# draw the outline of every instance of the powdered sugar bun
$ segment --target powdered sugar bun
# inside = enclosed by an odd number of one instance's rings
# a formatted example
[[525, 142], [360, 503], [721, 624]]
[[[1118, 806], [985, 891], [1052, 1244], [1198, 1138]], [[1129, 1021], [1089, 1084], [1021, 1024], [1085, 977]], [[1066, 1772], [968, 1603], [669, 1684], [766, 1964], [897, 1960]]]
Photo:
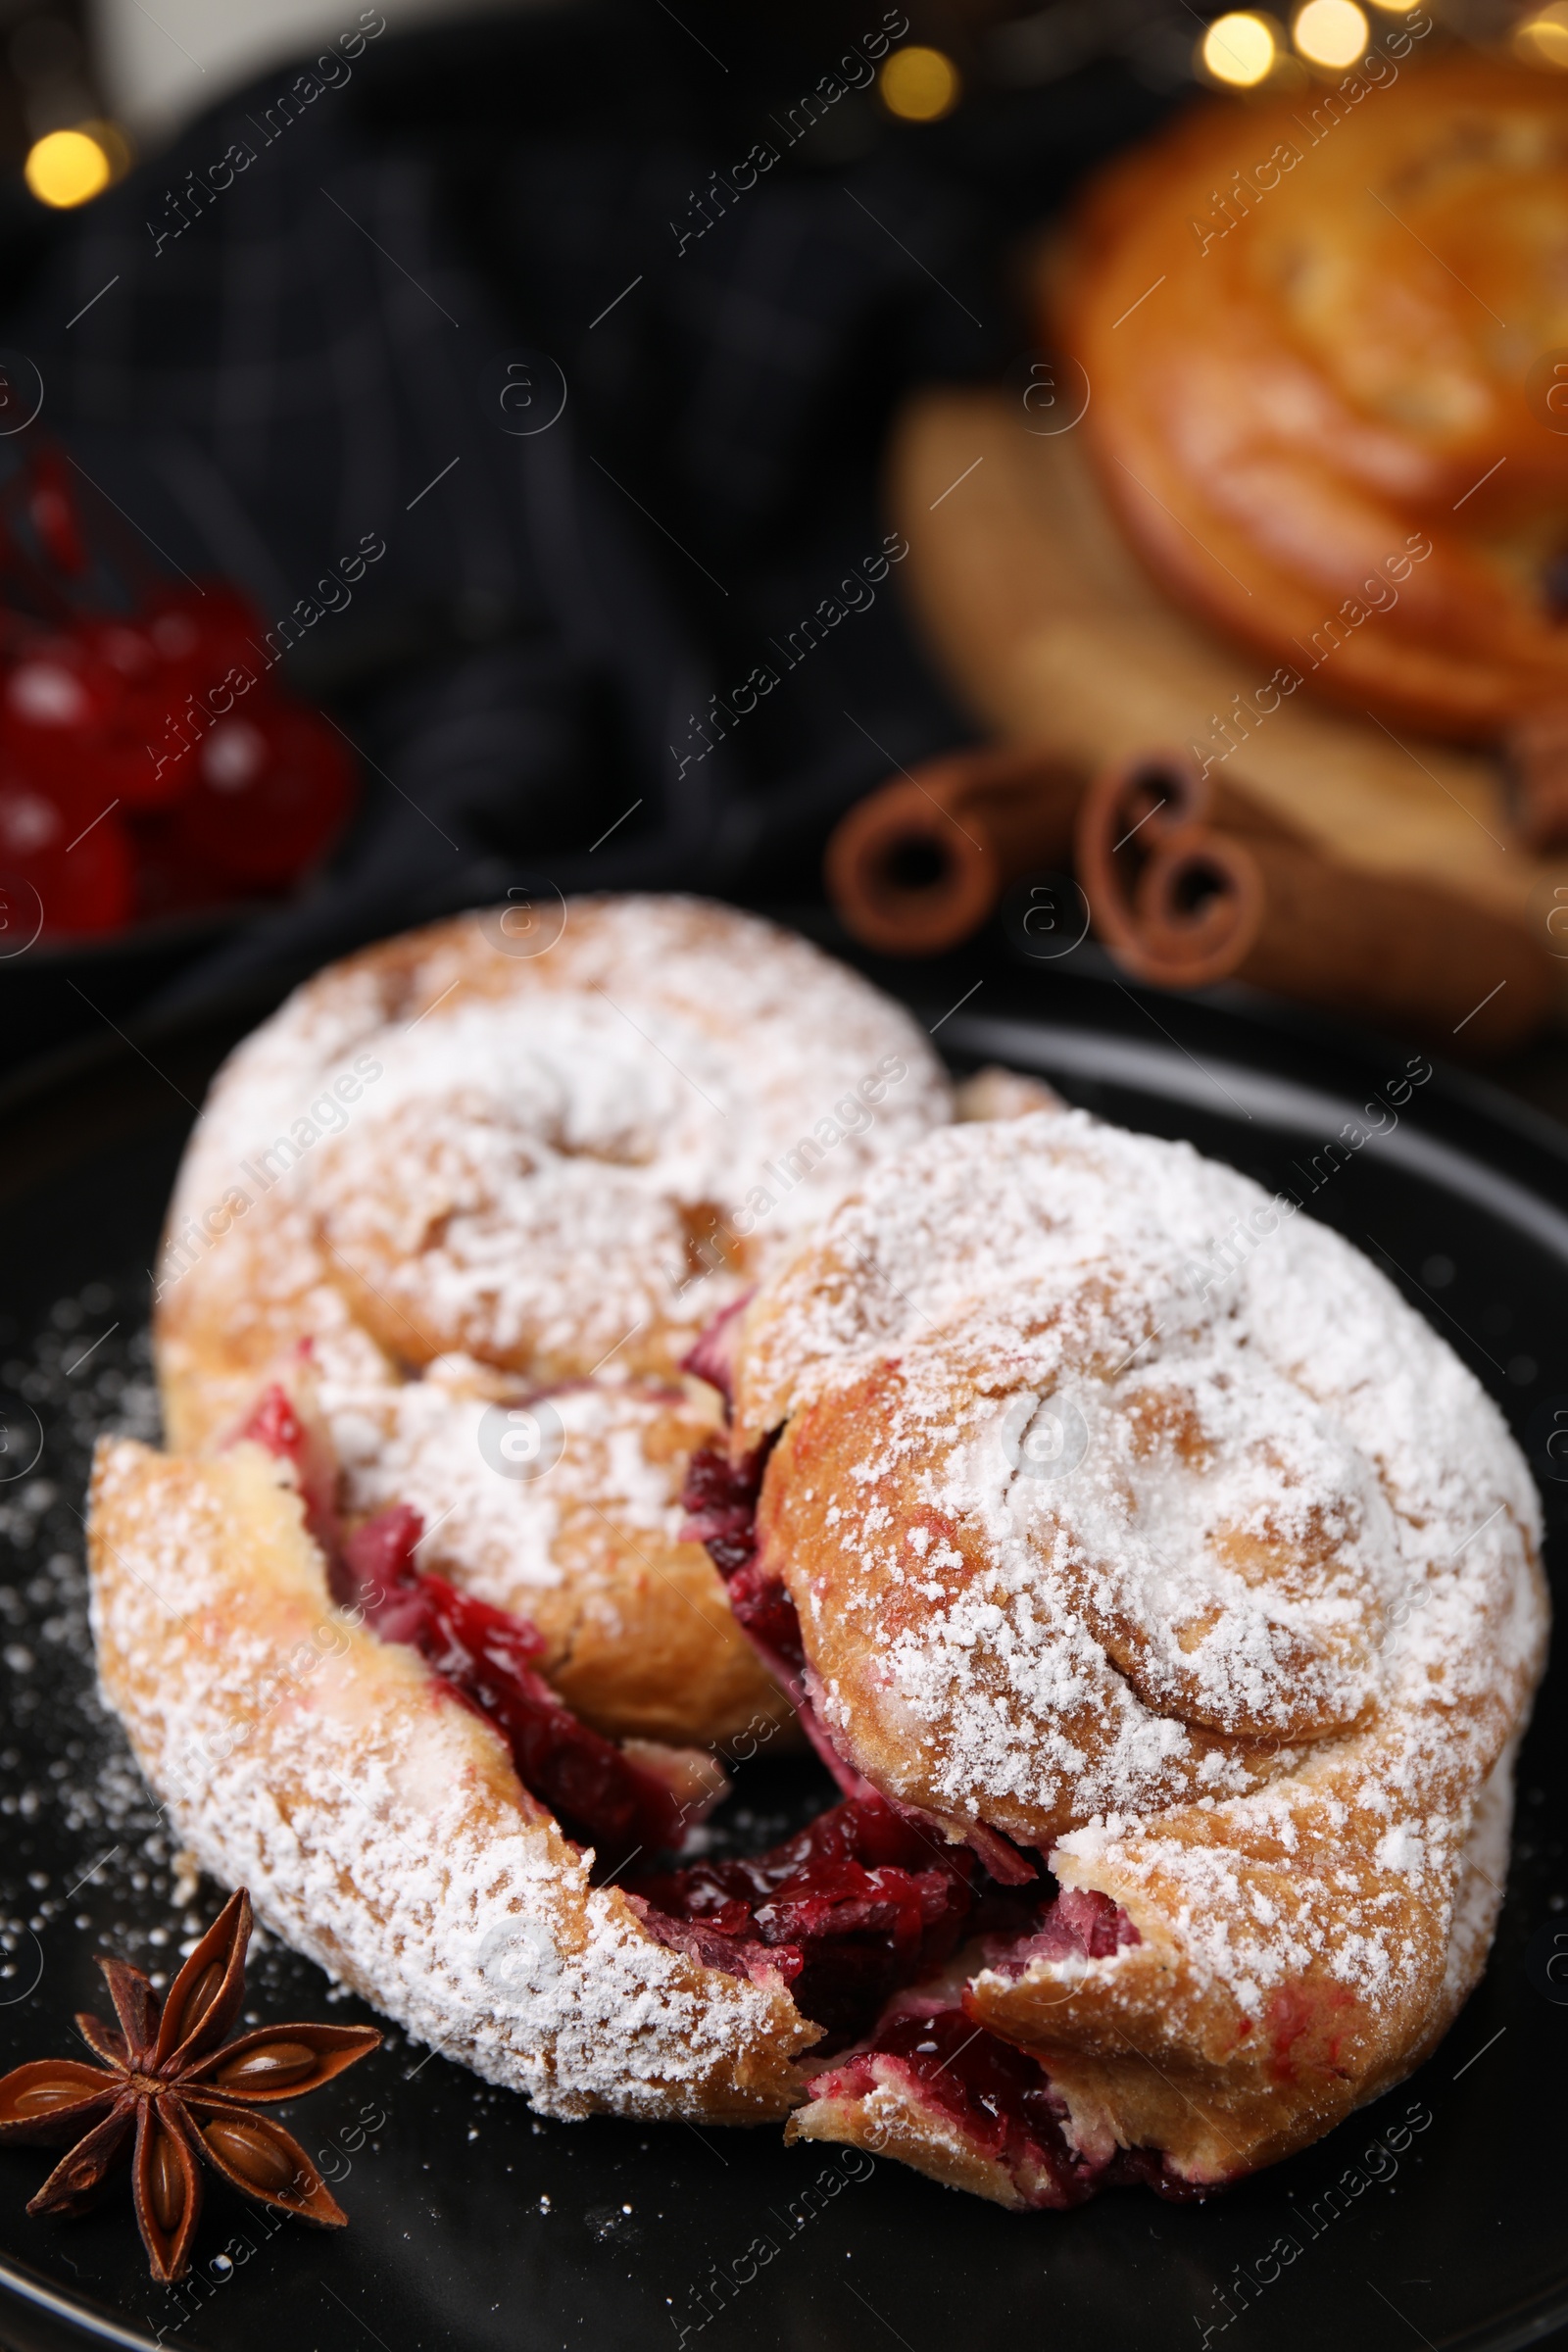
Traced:
[[[171, 1211], [159, 1290], [156, 1348], [172, 1443], [193, 1450], [221, 1440], [270, 1378], [295, 1387], [305, 1344], [313, 1392], [344, 1466], [349, 1510], [414, 1499], [431, 1529], [425, 1563], [537, 1618], [551, 1646], [547, 1666], [590, 1719], [612, 1733], [722, 1740], [783, 1704], [736, 1631], [707, 1555], [679, 1539], [681, 1471], [714, 1405], [677, 1371], [703, 1325], [778, 1260], [877, 1159], [952, 1115], [948, 1084], [927, 1042], [904, 1011], [802, 940], [737, 910], [679, 897], [569, 901], [559, 936], [517, 930], [506, 908], [439, 924], [354, 956], [306, 984], [224, 1065], [191, 1143]], [[562, 1445], [542, 1477], [503, 1475], [478, 1443], [487, 1407], [536, 1409]]]
[[[956, 1998], [975, 2021], [1041, 2058], [1080, 2154], [1156, 2147], [1179, 2178], [1212, 2182], [1282, 2155], [1408, 2071], [1444, 2031], [1486, 1958], [1511, 1787], [1507, 1759], [1542, 1668], [1546, 1626], [1538, 1496], [1498, 1411], [1449, 1349], [1347, 1242], [1185, 1146], [1124, 1133], [1073, 1112], [948, 1129], [876, 1171], [747, 1310], [737, 1368], [735, 1448], [779, 1436], [760, 1488], [758, 1559], [795, 1600], [816, 1707], [843, 1755], [886, 1794], [941, 1817], [958, 1837], [981, 1824], [1042, 1850], [1064, 1889], [1115, 1906], [1129, 1934], [1098, 1955], [1049, 1936], [962, 1971]], [[897, 2066], [835, 2062], [798, 2130], [855, 2138], [877, 2097], [902, 2132], [921, 2102]], [[952, 2125], [930, 2113], [930, 2169], [953, 2178]]]
[[600, 2112], [752, 2124], [784, 2114], [800, 2093], [792, 2059], [817, 2035], [776, 1979], [721, 1972], [655, 1939], [624, 1893], [589, 1884], [589, 1862], [519, 1784], [503, 1740], [405, 1645], [382, 1642], [329, 1600], [323, 1556], [306, 1533], [299, 1499], [259, 1446], [241, 1444], [213, 1460], [177, 1459], [126, 1441], [101, 1446], [93, 1483], [90, 1547], [94, 1635], [102, 1686], [191, 1851], [223, 1884], [246, 1884], [264, 1923], [420, 2037], [492, 2082], [522, 2089], [543, 2112], [571, 2117]]

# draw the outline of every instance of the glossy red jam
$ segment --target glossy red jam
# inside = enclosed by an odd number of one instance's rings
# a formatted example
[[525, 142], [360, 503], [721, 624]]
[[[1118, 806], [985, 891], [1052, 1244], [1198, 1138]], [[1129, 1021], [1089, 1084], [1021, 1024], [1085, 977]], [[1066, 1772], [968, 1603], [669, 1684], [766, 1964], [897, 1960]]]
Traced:
[[329, 1494], [320, 1491], [318, 1438], [281, 1387], [274, 1384], [264, 1393], [232, 1441], [251, 1440], [294, 1465], [306, 1501], [308, 1525], [327, 1556], [331, 1591], [341, 1605], [358, 1605], [379, 1638], [414, 1645], [456, 1697], [494, 1723], [508, 1741], [520, 1783], [555, 1814], [567, 1836], [596, 1846], [599, 1867], [611, 1874], [642, 1851], [661, 1852], [678, 1843], [685, 1824], [672, 1789], [581, 1721], [534, 1668], [545, 1644], [529, 1621], [459, 1592], [444, 1579], [417, 1569], [415, 1554], [423, 1530], [420, 1514], [408, 1504], [393, 1505], [342, 1538]]
[[780, 1962], [799, 2008], [830, 2032], [827, 2046], [864, 2031], [892, 1992], [942, 1964], [956, 1947], [973, 1908], [973, 1858], [965, 1848], [936, 1844], [879, 1797], [836, 1805], [786, 1841], [760, 1855], [710, 1862], [633, 1882], [634, 1891], [666, 1918], [698, 1924], [709, 1936], [763, 1947]]
[[1034, 1960], [1058, 1961], [1076, 1954], [1088, 1959], [1102, 1959], [1142, 1940], [1137, 1927], [1121, 1907], [1100, 1890], [1064, 1888], [1045, 1906], [1031, 1930], [988, 1956], [988, 1962], [998, 1973], [1015, 1979], [1022, 1976]]
[[1091, 2197], [1100, 2180], [1071, 2153], [1060, 2124], [1066, 2110], [1038, 2061], [975, 2025], [960, 2007], [924, 2015], [914, 2010], [894, 2015], [879, 2025], [865, 2048], [812, 2084], [817, 2097], [856, 2099], [869, 2095], [886, 2076], [917, 2091], [919, 2102], [957, 2126], [974, 2151], [1002, 2165], [1019, 2184], [1031, 2181], [1030, 2202], [1063, 2208]]
[[736, 1356], [741, 1334], [741, 1321], [754, 1294], [751, 1292], [715, 1316], [705, 1328], [693, 1348], [681, 1361], [680, 1369], [708, 1382], [723, 1398], [726, 1421], [732, 1416]]
[[276, 1456], [292, 1461], [298, 1469], [303, 1467], [306, 1441], [304, 1426], [291, 1400], [281, 1387], [274, 1383], [264, 1390], [248, 1417], [235, 1432], [233, 1442], [252, 1441], [260, 1444]]
[[601, 1865], [619, 1869], [640, 1850], [661, 1851], [680, 1841], [681, 1810], [670, 1788], [633, 1764], [619, 1747], [583, 1724], [533, 1667], [545, 1644], [529, 1622], [457, 1590], [444, 1579], [416, 1568], [414, 1556], [423, 1522], [411, 1506], [399, 1503], [366, 1523], [345, 1541], [342, 1551], [368, 1622], [382, 1639], [410, 1643], [462, 1699], [495, 1723], [510, 1744], [519, 1781], [556, 1814], [567, 1835], [595, 1845]]
[[1071, 2147], [1062, 2127], [1067, 2111], [1040, 2062], [973, 2022], [961, 2008], [926, 2006], [912, 1996], [842, 2064], [812, 2079], [814, 2097], [855, 2101], [865, 2098], [889, 2078], [958, 2130], [975, 2154], [1002, 2166], [1031, 2207], [1057, 2210], [1080, 2204], [1104, 2187], [1145, 2184], [1169, 2197], [1186, 2198], [1204, 2193], [1166, 2174], [1158, 2151], [1119, 2148], [1106, 2163], [1090, 2164]]
[[[720, 1446], [702, 1447], [691, 1457], [682, 1498], [688, 1515], [682, 1533], [689, 1540], [703, 1543], [725, 1582], [730, 1608], [761, 1659], [791, 1697], [804, 1730], [848, 1797], [877, 1798], [878, 1792], [839, 1751], [811, 1701], [809, 1678], [796, 1606], [784, 1584], [764, 1574], [758, 1558], [757, 1506], [765, 1465], [774, 1441], [770, 1440], [737, 1463]], [[963, 1834], [988, 1872], [1001, 1884], [1023, 1885], [1039, 1882], [1038, 1863], [990, 1826], [974, 1821]], [[924, 1834], [944, 1839], [945, 1826], [917, 1808], [900, 1806], [899, 1810]], [[695, 1366], [700, 1349], [686, 1360]]]
[[783, 1584], [760, 1574], [757, 1558], [756, 1506], [770, 1446], [763, 1446], [738, 1464], [719, 1446], [698, 1448], [689, 1463], [682, 1500], [688, 1516], [682, 1532], [685, 1539], [704, 1544], [724, 1581], [732, 1613], [766, 1659], [781, 1661], [797, 1679], [805, 1672], [805, 1657], [796, 1606]]
[[[800, 2011], [826, 2030], [816, 2057], [869, 2035], [844, 2062], [814, 2079], [817, 2096], [861, 2099], [889, 2070], [1009, 2173], [1032, 2205], [1070, 2206], [1114, 2181], [1143, 2180], [1170, 2194], [1191, 2193], [1162, 2178], [1158, 2156], [1134, 2150], [1096, 2170], [1073, 2153], [1060, 2128], [1064, 2109], [1038, 2063], [942, 2002], [904, 1991], [937, 1973], [964, 1940], [979, 1937], [991, 1967], [1016, 1978], [1036, 1959], [1103, 1958], [1140, 1939], [1129, 1917], [1101, 1892], [1057, 1888], [998, 1838], [1007, 1867], [999, 1883], [969, 1848], [946, 1843], [937, 1826], [893, 1804], [853, 1776], [859, 1790], [767, 1851], [629, 1878], [625, 1892], [656, 1938], [730, 1974], [771, 1976], [789, 1986]], [[679, 1845], [684, 1823], [672, 1790], [581, 1722], [536, 1671], [544, 1641], [530, 1623], [469, 1595], [415, 1564], [423, 1521], [409, 1504], [392, 1505], [343, 1539], [319, 1477], [319, 1440], [280, 1388], [270, 1388], [238, 1433], [294, 1463], [340, 1599], [356, 1601], [380, 1639], [412, 1644], [455, 1696], [494, 1723], [508, 1740], [521, 1784], [557, 1816], [567, 1836], [594, 1844], [607, 1875]], [[804, 1664], [793, 1605], [781, 1587], [755, 1578], [755, 1508], [766, 1449], [739, 1468], [715, 1448], [693, 1457], [686, 1504], [728, 1582], [738, 1617], [750, 1608], [760, 1646]]]
[[336, 1466], [325, 1435], [308, 1422], [279, 1384], [269, 1384], [229, 1442], [253, 1441], [293, 1466], [305, 1510], [307, 1527], [326, 1555], [334, 1597], [342, 1601], [340, 1553], [341, 1532], [335, 1505]]

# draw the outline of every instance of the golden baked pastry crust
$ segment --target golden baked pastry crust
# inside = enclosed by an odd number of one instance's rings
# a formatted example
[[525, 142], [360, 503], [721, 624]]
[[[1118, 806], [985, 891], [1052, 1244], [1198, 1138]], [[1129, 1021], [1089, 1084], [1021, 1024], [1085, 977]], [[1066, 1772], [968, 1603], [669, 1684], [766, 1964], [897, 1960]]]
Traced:
[[[1498, 1411], [1435, 1334], [1348, 1244], [1187, 1148], [1119, 1132], [1074, 1112], [945, 1131], [872, 1177], [748, 1308], [738, 1356], [734, 1446], [743, 1453], [779, 1430], [758, 1501], [759, 1563], [794, 1599], [815, 1709], [847, 1763], [960, 1838], [988, 1829], [1040, 1847], [1057, 1884], [1128, 1929], [1099, 1951], [1043, 1937], [961, 1957], [951, 1995], [975, 2023], [1042, 2059], [1074, 2151], [1091, 2164], [1152, 2148], [1180, 2181], [1211, 2184], [1277, 2159], [1408, 2073], [1442, 2034], [1484, 1964], [1505, 1867], [1512, 1751], [1544, 1661], [1547, 1616], [1537, 1495]], [[885, 2125], [909, 2162], [927, 2126], [936, 2178], [990, 2161], [911, 2077], [872, 2043], [859, 2062], [824, 2061], [822, 2096], [793, 2121], [797, 2134], [860, 2138]]]
[[1441, 733], [1485, 739], [1530, 710], [1567, 702], [1568, 440], [1550, 409], [1553, 360], [1568, 359], [1568, 284], [1560, 263], [1568, 179], [1568, 90], [1559, 79], [1456, 50], [1445, 59], [1398, 68], [1381, 54], [1332, 88], [1253, 103], [1215, 101], [1111, 167], [1089, 192], [1048, 307], [1054, 336], [1088, 371], [1093, 391], [1082, 428], [1112, 508], [1152, 570], [1176, 594], [1328, 695]]
[[[515, 955], [506, 908], [466, 915], [384, 943], [327, 968], [238, 1049], [218, 1078], [182, 1168], [166, 1234], [154, 1337], [168, 1430], [178, 1451], [220, 1445], [270, 1381], [320, 1409], [344, 1469], [343, 1509], [357, 1517], [397, 1499], [417, 1505], [430, 1532], [424, 1562], [537, 1623], [549, 1644], [543, 1666], [585, 1718], [610, 1735], [721, 1740], [788, 1719], [788, 1708], [736, 1629], [707, 1554], [680, 1537], [683, 1463], [716, 1408], [678, 1369], [707, 1321], [753, 1283], [879, 1156], [951, 1115], [950, 1089], [936, 1057], [908, 1015], [803, 940], [726, 906], [678, 897], [571, 900], [557, 939], [536, 955]], [[538, 1479], [502, 1474], [483, 1446], [486, 1411], [514, 1405], [536, 1413], [562, 1448]]]
[[[1433, 1805], [1444, 1849], [1436, 1868], [1415, 1873], [1390, 1857], [1390, 1819], [1374, 1792], [1397, 1788], [1409, 1745], [1390, 1736], [1356, 1742], [1275, 1798], [1177, 1809], [1088, 1853], [1057, 1846], [1052, 1866], [1063, 1886], [1096, 1889], [1120, 1904], [1138, 1928], [1142, 1941], [1079, 1971], [1033, 1967], [1015, 1982], [982, 1969], [965, 2001], [976, 2021], [1037, 2055], [1068, 2104], [1078, 2144], [1161, 2147], [1193, 2181], [1224, 2181], [1292, 2154], [1411, 2073], [1442, 2039], [1484, 1969], [1506, 1876], [1512, 1804], [1512, 1742], [1478, 1787], [1473, 1752], [1441, 1777], [1423, 1776], [1419, 1802]], [[1305, 1955], [1255, 2008], [1204, 1961], [1190, 1913], [1196, 1885], [1228, 1922], [1266, 1926], [1268, 1940]], [[1359, 1961], [1370, 1940], [1402, 1961], [1370, 1986]]]
[[127, 1440], [101, 1446], [93, 1477], [90, 1546], [93, 1624], [101, 1683], [146, 1773], [201, 1865], [225, 1885], [246, 1884], [267, 1926], [422, 2038], [490, 2081], [524, 2090], [541, 2111], [754, 2124], [782, 2116], [800, 2095], [793, 2059], [818, 2035], [780, 1985], [714, 1971], [654, 1939], [619, 1889], [589, 1886], [588, 1861], [518, 1781], [502, 1739], [404, 1645], [382, 1642], [328, 1598], [323, 1554], [306, 1533], [300, 1500], [260, 1446], [243, 1443], [214, 1460], [172, 1459]]
[[551, 1395], [564, 1446], [560, 1466], [535, 1485], [479, 1475], [483, 1396], [429, 1379], [339, 1399], [334, 1425], [344, 1461], [344, 1485], [358, 1512], [412, 1503], [431, 1531], [419, 1548], [420, 1565], [533, 1624], [545, 1642], [539, 1667], [577, 1714], [608, 1736], [681, 1742], [698, 1727], [716, 1741], [789, 1722], [789, 1709], [770, 1686], [760, 1686], [754, 1654], [739, 1638], [706, 1551], [674, 1535], [682, 1481], [692, 1450], [714, 1436], [713, 1411], [703, 1396], [650, 1383], [573, 1384]]

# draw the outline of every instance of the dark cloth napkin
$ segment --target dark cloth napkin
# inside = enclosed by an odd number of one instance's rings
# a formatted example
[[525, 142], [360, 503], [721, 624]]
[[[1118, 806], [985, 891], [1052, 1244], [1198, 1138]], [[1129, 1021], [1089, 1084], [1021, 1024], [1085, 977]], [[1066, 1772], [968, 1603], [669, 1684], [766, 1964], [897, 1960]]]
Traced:
[[367, 791], [349, 837], [308, 890], [189, 966], [176, 995], [310, 965], [364, 939], [514, 888], [688, 887], [761, 902], [814, 894], [825, 834], [858, 794], [971, 732], [924, 662], [900, 598], [899, 548], [879, 499], [879, 463], [896, 404], [918, 385], [995, 375], [1031, 341], [1009, 275], [1019, 246], [1088, 167], [1170, 103], [1114, 58], [1034, 87], [977, 94], [942, 124], [890, 123], [858, 65], [901, 12], [834, 7], [664, 8], [658, 0], [584, 0], [395, 36], [368, 11], [343, 37], [224, 101], [85, 212], [11, 233], [1, 341], [42, 374], [42, 418], [171, 567], [233, 576], [256, 598], [297, 689], [321, 702], [362, 755]]

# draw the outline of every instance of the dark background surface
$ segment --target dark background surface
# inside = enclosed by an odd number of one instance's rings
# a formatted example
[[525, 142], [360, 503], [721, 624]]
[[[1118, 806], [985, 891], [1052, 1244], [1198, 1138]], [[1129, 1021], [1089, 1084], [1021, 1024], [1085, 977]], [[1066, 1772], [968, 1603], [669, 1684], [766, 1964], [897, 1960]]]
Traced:
[[[690, 887], [754, 901], [816, 896], [822, 840], [845, 807], [892, 772], [973, 733], [922, 658], [901, 610], [896, 573], [790, 671], [776, 649], [883, 541], [879, 459], [899, 400], [919, 385], [997, 376], [1032, 340], [1017, 257], [1089, 167], [1190, 91], [1191, 11], [1157, 4], [1070, 12], [1066, 47], [989, 66], [953, 12], [927, 10], [976, 86], [948, 122], [896, 123], [865, 90], [843, 96], [806, 136], [790, 138], [791, 111], [884, 12], [850, 6], [659, 9], [651, 0], [584, 0], [370, 41], [347, 81], [267, 144], [260, 128], [294, 68], [260, 76], [82, 213], [49, 216], [14, 191], [0, 250], [0, 340], [42, 372], [42, 417], [173, 569], [235, 577], [275, 623], [368, 532], [388, 548], [344, 611], [314, 625], [289, 665], [363, 752], [366, 795], [358, 826], [301, 902], [194, 954], [188, 940], [101, 952], [81, 985], [110, 1017], [263, 971], [306, 970], [347, 946], [546, 876], [560, 888]], [[0, 1053], [13, 1058], [96, 1023], [57, 963], [38, 953], [0, 969]], [[175, 193], [242, 136], [258, 159], [179, 235], [158, 241]], [[495, 387], [511, 359], [567, 398], [548, 430], [513, 438]], [[696, 194], [765, 137], [780, 161], [683, 247]], [[692, 721], [763, 661], [782, 673], [778, 687], [706, 754]]]
[[[362, 754], [363, 806], [340, 849], [287, 906], [171, 924], [125, 940], [0, 958], [0, 1068], [229, 989], [277, 988], [357, 943], [517, 888], [690, 888], [785, 912], [819, 908], [821, 844], [842, 810], [895, 770], [973, 737], [905, 616], [898, 568], [794, 668], [779, 652], [792, 630], [883, 544], [879, 461], [898, 403], [922, 385], [1004, 376], [1033, 341], [1021, 261], [1094, 165], [1194, 96], [1189, 61], [1200, 17], [1178, 0], [1059, 4], [1009, 26], [942, 4], [910, 7], [914, 34], [942, 40], [966, 74], [966, 101], [944, 122], [896, 123], [866, 91], [849, 92], [806, 136], [790, 138], [791, 111], [883, 13], [852, 5], [662, 8], [656, 0], [582, 0], [371, 39], [346, 81], [268, 142], [264, 125], [299, 67], [281, 65], [222, 101], [83, 212], [47, 215], [0, 166], [0, 350], [24, 355], [43, 375], [42, 428], [58, 434], [170, 574], [232, 576], [275, 625], [368, 533], [387, 546], [342, 610], [311, 624], [284, 667]], [[699, 235], [697, 195], [762, 137], [780, 161]], [[256, 164], [172, 236], [176, 193], [242, 136]], [[693, 722], [764, 661], [780, 685], [705, 752]], [[1568, 1050], [1551, 1044], [1497, 1075], [1568, 1118]], [[504, 428], [497, 370], [527, 367], [547, 428], [518, 439]]]

